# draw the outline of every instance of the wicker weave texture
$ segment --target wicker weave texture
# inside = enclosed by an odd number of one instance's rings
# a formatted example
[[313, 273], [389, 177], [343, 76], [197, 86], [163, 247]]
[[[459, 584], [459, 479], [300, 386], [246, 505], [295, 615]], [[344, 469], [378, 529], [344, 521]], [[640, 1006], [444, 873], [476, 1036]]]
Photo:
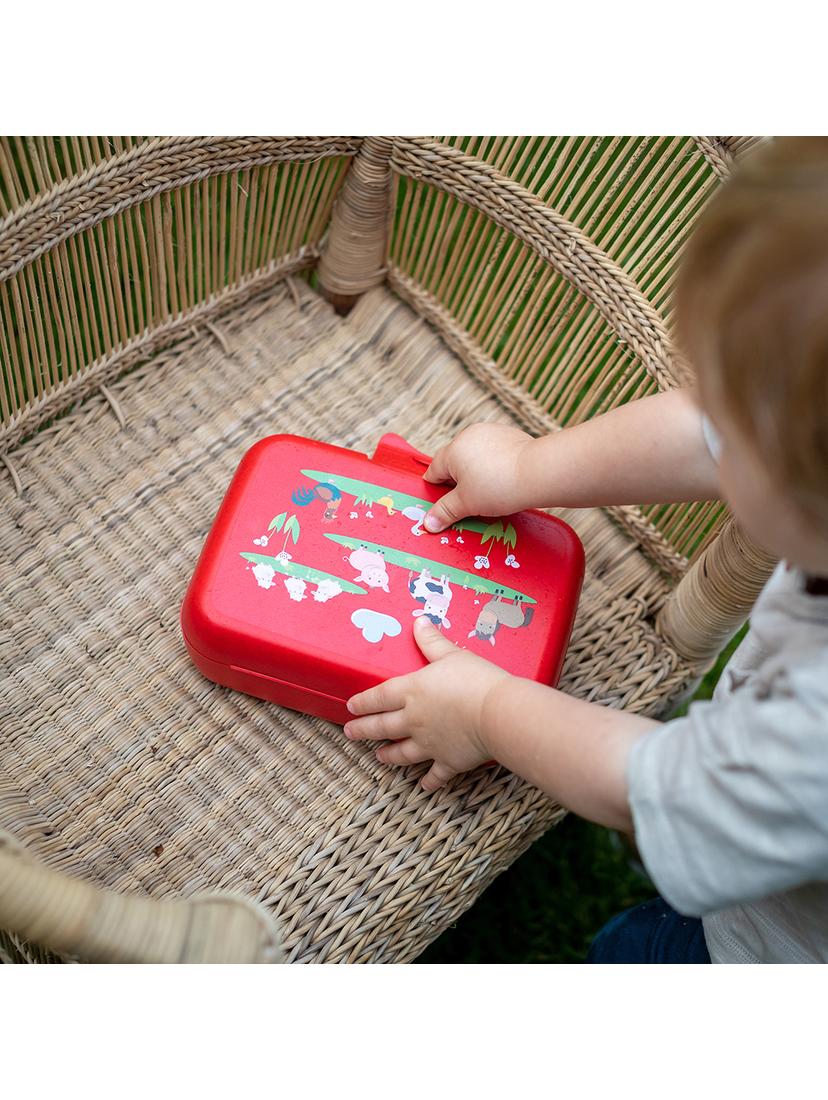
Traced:
[[[274, 958], [273, 918], [286, 933], [286, 957], [297, 962], [410, 959], [472, 902], [482, 888], [560, 815], [557, 806], [503, 771], [474, 773], [433, 797], [417, 789], [418, 770], [390, 771], [328, 724], [219, 689], [200, 678], [183, 654], [176, 613], [193, 562], [233, 468], [252, 439], [282, 429], [370, 450], [384, 430], [398, 430], [427, 452], [476, 419], [508, 419], [539, 435], [675, 383], [685, 370], [671, 343], [669, 297], [679, 249], [699, 211], [752, 139], [726, 138], [0, 138], [0, 462], [5, 467], [0, 646], [3, 722], [0, 737], [0, 829], [14, 839], [14, 857], [0, 844], [0, 927], [0, 959], [35, 961], [55, 958], [37, 944], [84, 958]], [[589, 569], [562, 685], [583, 697], [654, 714], [681, 695], [744, 615], [771, 565], [711, 503], [564, 513], [585, 541]], [[344, 321], [299, 276], [318, 265], [321, 290], [344, 312], [368, 289]], [[53, 870], [20, 863], [19, 844]]]
[[328, 222], [332, 202], [357, 143], [353, 138], [160, 138], [138, 144], [27, 200], [0, 220], [0, 357], [5, 382], [0, 388], [0, 419], [9, 424], [90, 365], [119, 352], [136, 338], [170, 324], [208, 299], [285, 259], [313, 253]]
[[[127, 422], [122, 430], [103, 396], [92, 399], [15, 452], [25, 496], [8, 500], [11, 522], [5, 527], [2, 583], [11, 617], [2, 634], [4, 773], [34, 813], [0, 820], [32, 853], [97, 885], [162, 897], [232, 889], [268, 907], [284, 929], [286, 957], [292, 961], [410, 960], [560, 813], [548, 799], [505, 772], [478, 771], [431, 797], [416, 786], [421, 767], [402, 771], [378, 765], [369, 746], [346, 742], [338, 727], [213, 686], [190, 665], [179, 635], [177, 611], [193, 562], [234, 466], [253, 439], [284, 429], [367, 450], [392, 426], [425, 450], [475, 419], [509, 419], [505, 411], [410, 310], [384, 290], [371, 291], [345, 322], [302, 283], [300, 310], [286, 287], [233, 313], [216, 331], [194, 336], [110, 388]], [[686, 686], [688, 672], [647, 623], [643, 591], [657, 592], [664, 579], [600, 511], [578, 516], [591, 565], [565, 673], [565, 685], [580, 695], [654, 713]]]
[[[733, 162], [734, 153], [750, 149], [751, 140], [671, 138], [496, 138], [399, 139], [394, 148], [396, 214], [390, 240], [390, 266], [435, 299], [455, 324], [500, 371], [526, 389], [556, 424], [576, 423], [621, 403], [669, 386], [686, 372], [669, 340], [670, 296], [681, 247], [695, 220]], [[720, 503], [644, 507], [638, 511], [646, 520], [681, 559], [694, 556], [712, 539], [726, 517]]]

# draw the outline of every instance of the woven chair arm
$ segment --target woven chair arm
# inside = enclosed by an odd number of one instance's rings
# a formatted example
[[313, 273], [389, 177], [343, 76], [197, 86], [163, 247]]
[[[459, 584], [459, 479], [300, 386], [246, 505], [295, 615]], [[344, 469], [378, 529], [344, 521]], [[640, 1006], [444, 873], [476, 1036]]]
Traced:
[[158, 900], [104, 890], [51, 869], [31, 858], [9, 835], [0, 833], [0, 928], [65, 957], [84, 962], [220, 963], [281, 962], [281, 949], [273, 921], [265, 911], [246, 898], [230, 894], [215, 894], [172, 900]]

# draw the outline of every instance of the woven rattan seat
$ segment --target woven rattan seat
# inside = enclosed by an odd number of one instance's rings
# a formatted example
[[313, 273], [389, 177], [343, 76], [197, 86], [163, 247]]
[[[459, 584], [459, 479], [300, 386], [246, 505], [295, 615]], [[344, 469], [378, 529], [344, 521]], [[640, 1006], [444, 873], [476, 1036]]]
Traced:
[[[23, 203], [0, 220], [0, 350], [6, 369], [2, 551], [0, 808], [0, 951], [4, 958], [271, 959], [302, 961], [409, 961], [471, 904], [484, 887], [562, 814], [559, 806], [502, 769], [479, 769], [431, 796], [415, 782], [427, 765], [404, 770], [380, 766], [370, 745], [348, 743], [337, 726], [215, 686], [194, 670], [181, 641], [177, 614], [195, 559], [235, 466], [252, 441], [285, 430], [370, 452], [384, 431], [396, 431], [428, 453], [474, 420], [499, 420], [543, 432], [559, 421], [538, 384], [499, 370], [469, 318], [456, 325], [445, 303], [408, 271], [404, 249], [377, 270], [364, 263], [361, 277], [335, 266], [350, 218], [370, 218], [365, 202], [348, 207], [347, 189], [362, 171], [384, 234], [389, 195], [371, 190], [377, 165], [357, 139], [330, 182], [330, 196], [347, 180], [332, 220], [320, 205], [317, 230], [327, 225], [320, 287], [296, 273], [316, 263], [315, 237], [287, 262], [238, 261], [212, 299], [180, 268], [178, 305], [139, 332], [134, 346], [114, 338], [74, 371], [24, 393], [25, 372], [14, 295], [67, 245], [38, 238], [38, 205]], [[561, 686], [581, 697], [659, 715], [685, 693], [747, 608], [767, 569], [724, 515], [698, 509], [654, 515], [631, 509], [562, 512], [586, 543], [587, 576]], [[237, 172], [266, 203], [268, 179], [252, 180], [242, 152], [225, 150], [208, 186]], [[75, 231], [104, 253], [121, 231], [107, 211]], [[463, 168], [454, 151], [435, 143], [422, 172], [448, 157], [447, 180]], [[206, 186], [189, 178], [186, 167], [213, 153], [184, 148], [181, 189]], [[364, 258], [377, 243], [363, 225], [348, 256]], [[620, 369], [605, 403], [635, 395]], [[677, 530], [696, 525], [690, 567]], [[419, 148], [399, 139], [397, 175]], [[69, 204], [71, 185], [55, 183], [53, 201]], [[555, 236], [542, 217], [525, 230]], [[159, 196], [130, 198], [152, 209]], [[515, 190], [515, 209], [533, 197]]]

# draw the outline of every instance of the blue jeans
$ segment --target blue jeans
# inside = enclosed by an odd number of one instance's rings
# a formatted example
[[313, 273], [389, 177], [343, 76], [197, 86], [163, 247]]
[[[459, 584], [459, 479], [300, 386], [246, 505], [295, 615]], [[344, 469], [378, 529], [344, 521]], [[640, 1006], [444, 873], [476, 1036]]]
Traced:
[[710, 963], [700, 918], [682, 917], [662, 899], [658, 897], [616, 915], [599, 931], [589, 950], [586, 961], [591, 963]]

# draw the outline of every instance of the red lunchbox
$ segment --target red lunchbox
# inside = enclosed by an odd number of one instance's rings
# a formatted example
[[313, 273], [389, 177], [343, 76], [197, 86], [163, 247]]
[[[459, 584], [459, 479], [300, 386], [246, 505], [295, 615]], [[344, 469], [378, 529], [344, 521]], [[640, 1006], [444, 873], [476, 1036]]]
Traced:
[[518, 675], [553, 685], [557, 682], [573, 622], [584, 571], [584, 550], [575, 532], [563, 521], [534, 509], [499, 518], [467, 518], [436, 535], [423, 529], [424, 512], [448, 489], [421, 478], [431, 460], [396, 434], [384, 434], [372, 456], [294, 435], [282, 434], [262, 439], [243, 456], [207, 538], [180, 611], [185, 646], [201, 673], [217, 683], [342, 724], [350, 718], [344, 702], [355, 693], [426, 663], [413, 638], [412, 623], [425, 614], [455, 642]]

